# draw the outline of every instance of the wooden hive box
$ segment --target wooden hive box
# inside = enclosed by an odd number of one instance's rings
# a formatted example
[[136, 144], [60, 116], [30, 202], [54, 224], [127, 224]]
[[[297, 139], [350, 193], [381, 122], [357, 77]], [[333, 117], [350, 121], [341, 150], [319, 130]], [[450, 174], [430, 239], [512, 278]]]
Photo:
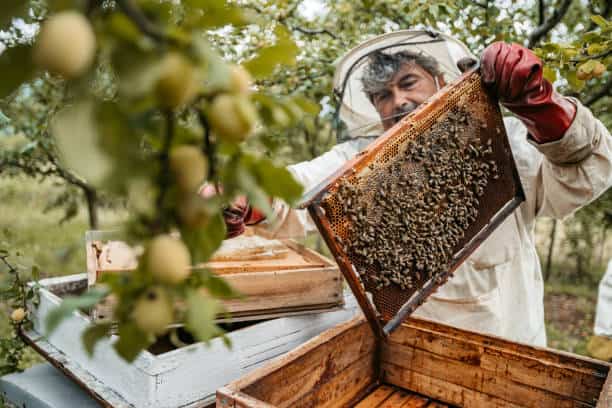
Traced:
[[[342, 276], [336, 264], [320, 254], [288, 239], [278, 240], [266, 240], [265, 231], [257, 231], [257, 235], [245, 239], [263, 237], [262, 241], [275, 243], [268, 250], [260, 252], [252, 249], [241, 257], [231, 255], [214, 257], [206, 266], [218, 275], [223, 277], [233, 288], [243, 295], [241, 299], [223, 301], [224, 306], [232, 321], [238, 321], [269, 318], [332, 310], [341, 306], [343, 302], [343, 283]], [[122, 243], [108, 239], [111, 234], [103, 231], [88, 231], [86, 238], [86, 246], [89, 284], [93, 284], [100, 273], [128, 272], [136, 266], [134, 262], [127, 260], [128, 256], [120, 253], [126, 246], [116, 245], [117, 251], [108, 253], [109, 243]], [[119, 258], [115, 264], [109, 261], [109, 257]], [[230, 244], [240, 239], [236, 238], [226, 241]]]
[[116, 353], [112, 345], [117, 338], [102, 339], [97, 345], [93, 357], [89, 357], [82, 343], [82, 334], [92, 323], [91, 317], [81, 312], [75, 312], [63, 321], [50, 336], [45, 337], [45, 324], [48, 313], [59, 305], [63, 297], [82, 293], [87, 287], [87, 274], [81, 274], [41, 280], [40, 303], [37, 308], [31, 304], [33, 329], [20, 333], [27, 343], [84, 389], [104, 407], [149, 407], [153, 408], [196, 407], [206, 407], [214, 403], [216, 389], [260, 366], [272, 358], [283, 354], [327, 329], [356, 315], [359, 311], [352, 297], [347, 297], [345, 306], [329, 312], [241, 323], [228, 328], [227, 337], [232, 341], [232, 348], [227, 348], [221, 338], [212, 339], [209, 344], [195, 343], [179, 348], [172, 348], [161, 342], [142, 352], [131, 364], [124, 361]]
[[217, 408], [320, 407], [483, 407], [527, 407], [542, 408], [587, 407], [612, 408], [612, 374], [610, 364], [562, 352], [519, 344], [498, 338], [466, 331], [419, 319], [411, 319], [400, 326], [384, 341], [377, 340], [364, 318], [360, 317], [330, 329], [291, 352], [233, 382], [217, 391]]

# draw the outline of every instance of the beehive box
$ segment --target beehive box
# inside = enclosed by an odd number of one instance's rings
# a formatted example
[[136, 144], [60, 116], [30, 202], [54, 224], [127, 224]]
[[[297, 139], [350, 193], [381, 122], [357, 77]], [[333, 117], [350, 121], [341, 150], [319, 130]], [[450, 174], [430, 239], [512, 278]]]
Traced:
[[506, 407], [562, 408], [567, 407], [587, 407], [612, 408], [612, 376], [610, 364], [550, 349], [528, 346], [419, 319], [411, 319], [401, 325], [384, 341], [378, 339], [362, 316], [330, 329], [289, 353], [218, 390], [217, 395], [217, 407], [225, 408], [318, 407], [475, 407], [479, 408]]
[[[261, 244], [262, 248], [252, 247], [246, 248], [241, 252], [239, 246], [227, 250], [214, 256], [212, 261], [205, 265], [218, 275], [222, 277], [243, 296], [239, 299], [224, 300], [224, 307], [234, 321], [269, 318], [332, 310], [342, 305], [342, 276], [337, 266], [327, 258], [291, 240], [269, 240], [264, 231], [258, 231], [256, 236], [254, 231], [250, 236], [237, 238], [226, 241], [230, 245], [242, 239]], [[109, 240], [110, 234], [100, 231], [89, 231], [86, 237], [88, 272], [88, 280], [91, 285], [101, 273], [128, 272], [136, 266], [133, 256], [125, 253], [131, 249], [118, 241]]]
[[226, 333], [233, 345], [229, 350], [219, 338], [213, 339], [208, 346], [197, 342], [178, 349], [162, 348], [159, 344], [141, 353], [133, 363], [129, 364], [120, 358], [112, 347], [115, 337], [101, 340], [96, 347], [94, 356], [90, 358], [83, 347], [81, 339], [83, 333], [91, 324], [91, 317], [77, 311], [62, 322], [60, 326], [48, 337], [44, 337], [46, 317], [52, 309], [59, 305], [63, 297], [80, 293], [88, 288], [86, 274], [41, 280], [40, 303], [37, 308], [32, 307], [33, 329], [22, 333], [23, 338], [48, 360], [89, 392], [102, 406], [115, 407], [203, 407], [213, 403], [215, 390], [221, 386], [249, 372], [272, 358], [283, 354], [328, 328], [349, 319], [357, 313], [358, 309], [351, 297], [347, 297], [345, 306], [334, 311], [243, 323]]

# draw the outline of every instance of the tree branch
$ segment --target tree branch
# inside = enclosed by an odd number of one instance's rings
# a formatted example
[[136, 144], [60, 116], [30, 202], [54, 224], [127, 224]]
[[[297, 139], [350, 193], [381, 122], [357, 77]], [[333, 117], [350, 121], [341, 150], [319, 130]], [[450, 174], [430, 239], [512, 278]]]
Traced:
[[208, 159], [208, 175], [209, 179], [216, 183], [216, 157], [215, 144], [211, 141], [210, 132], [210, 126], [208, 121], [206, 117], [202, 112], [198, 110], [198, 119], [203, 129], [204, 135], [203, 145], [202, 148], [203, 152]]
[[309, 29], [297, 26], [288, 26], [291, 30], [300, 32], [309, 35], [311, 35], [326, 34], [335, 39], [338, 39], [337, 35], [326, 29]]
[[163, 147], [159, 155], [160, 169], [158, 180], [159, 191], [156, 202], [156, 206], [160, 217], [157, 219], [161, 222], [157, 225], [162, 226], [162, 230], [165, 230], [162, 215], [164, 211], [164, 202], [167, 191], [170, 185], [170, 168], [169, 155], [174, 135], [174, 116], [172, 110], [165, 110], [164, 114], [166, 121], [166, 129]]
[[[604, 2], [604, 8], [598, 12], [596, 11], [594, 6], [594, 2], [592, 1], [589, 2], [589, 9], [592, 15], [600, 15], [606, 19], [608, 19], [609, 18], [612, 11], [612, 2], [608, 0]], [[590, 24], [587, 31], [591, 31], [596, 29], [597, 28], [597, 24], [591, 20]]]
[[545, 7], [544, 0], [538, 0], [538, 25], [541, 26], [544, 24], [545, 18]]
[[572, 59], [569, 61], [575, 63], [579, 63], [585, 61], [595, 59], [599, 59], [607, 57], [607, 56], [612, 54], [612, 49], [606, 51], [599, 54], [592, 55], [588, 55], [582, 58]]
[[528, 48], [533, 49], [542, 38], [546, 36], [563, 18], [569, 9], [569, 8], [573, 0], [563, 0], [560, 6], [555, 10], [550, 18], [545, 20], [542, 24], [535, 28], [529, 36]]
[[166, 42], [170, 39], [152, 23], [148, 19], [132, 2], [131, 0], [116, 0], [117, 4], [124, 14], [138, 27], [141, 32], [155, 41], [161, 43]]
[[592, 94], [587, 98], [585, 98], [584, 103], [585, 105], [590, 107], [592, 105], [602, 98], [608, 96], [612, 95], [612, 79], [609, 79], [606, 84], [603, 85], [599, 90]]

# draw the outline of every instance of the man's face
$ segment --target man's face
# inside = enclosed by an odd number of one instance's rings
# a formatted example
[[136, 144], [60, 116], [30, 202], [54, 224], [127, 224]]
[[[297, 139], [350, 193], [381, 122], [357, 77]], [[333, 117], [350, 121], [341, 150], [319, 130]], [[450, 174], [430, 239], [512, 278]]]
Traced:
[[[414, 63], [405, 63], [385, 86], [382, 90], [372, 95], [371, 100], [381, 119], [384, 129], [387, 130], [422, 103], [437, 91], [436, 83], [433, 76], [420, 66]], [[442, 78], [439, 78], [439, 85], [442, 86]]]

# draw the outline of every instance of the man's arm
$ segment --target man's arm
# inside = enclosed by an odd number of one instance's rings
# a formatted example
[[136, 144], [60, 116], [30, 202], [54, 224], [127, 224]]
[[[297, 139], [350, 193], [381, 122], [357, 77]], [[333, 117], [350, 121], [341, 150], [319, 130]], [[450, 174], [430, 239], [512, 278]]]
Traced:
[[604, 125], [585, 107], [579, 101], [574, 101], [577, 108], [576, 116], [570, 126], [561, 139], [541, 144], [530, 138], [530, 143], [538, 149], [545, 157], [537, 172], [535, 180], [535, 210], [537, 215], [554, 217], [558, 219], [564, 218], [579, 208], [594, 200], [612, 186], [612, 137]]
[[529, 50], [519, 45], [497, 42], [486, 48], [481, 58], [481, 69], [483, 81], [499, 98], [500, 102], [520, 119], [527, 129], [529, 142], [543, 155], [531, 154], [519, 155], [517, 165], [524, 170], [521, 175], [532, 214], [563, 218], [603, 193], [612, 183], [612, 141], [609, 131], [579, 101], [559, 95], [547, 80], [543, 78], [542, 62]]

